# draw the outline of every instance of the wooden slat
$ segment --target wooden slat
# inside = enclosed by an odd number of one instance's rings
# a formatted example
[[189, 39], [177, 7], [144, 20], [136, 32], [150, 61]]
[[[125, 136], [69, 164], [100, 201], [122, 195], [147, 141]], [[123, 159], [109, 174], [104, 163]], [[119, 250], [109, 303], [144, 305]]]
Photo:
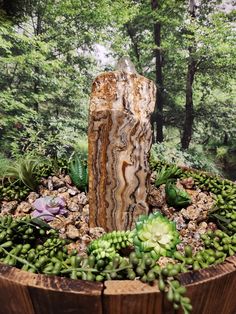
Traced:
[[[28, 290], [27, 286], [20, 283], [20, 276], [18, 277], [19, 281], [14, 281], [14, 274], [16, 269], [8, 266], [0, 265], [0, 314], [35, 314], [35, 312], [31, 300]], [[22, 272], [22, 279], [24, 282], [24, 276], [25, 272]]]
[[33, 274], [14, 268], [0, 264], [0, 314], [78, 314], [76, 313], [84, 314], [93, 313], [102, 314], [102, 302], [101, 297], [103, 289], [103, 284], [99, 283], [79, 280], [73, 280], [52, 276], [48, 276]]
[[[192, 314], [236, 314], [236, 299], [235, 295], [236, 283], [236, 256], [228, 258], [224, 263], [219, 265], [210, 267], [206, 269], [200, 271], [196, 271], [187, 273], [180, 276], [181, 282], [186, 285], [187, 289], [187, 294], [190, 298], [193, 306], [193, 310]], [[181, 311], [177, 312], [180, 314]]]
[[105, 281], [105, 288], [103, 298], [103, 314], [160, 314], [162, 305], [162, 295], [158, 290], [157, 286], [150, 286], [139, 281]]
[[[164, 300], [162, 295], [156, 286], [150, 286], [139, 281], [106, 281], [103, 287], [103, 283], [97, 283], [50, 276], [38, 275], [25, 272], [18, 269], [0, 264], [0, 314], [90, 314], [177, 314], [173, 310], [172, 305]], [[236, 257], [229, 257], [225, 263], [202, 270], [181, 274], [179, 277], [181, 281], [187, 288], [187, 294], [191, 299], [193, 310], [192, 314], [236, 314], [236, 299], [235, 295], [236, 281]], [[183, 313], [179, 310], [178, 314]]]

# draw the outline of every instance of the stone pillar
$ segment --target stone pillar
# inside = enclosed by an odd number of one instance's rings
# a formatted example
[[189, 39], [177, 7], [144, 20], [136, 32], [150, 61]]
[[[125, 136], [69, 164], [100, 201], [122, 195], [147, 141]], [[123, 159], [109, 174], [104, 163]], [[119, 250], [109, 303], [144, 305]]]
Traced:
[[155, 86], [153, 82], [140, 75], [123, 71], [115, 71], [103, 73], [97, 77], [93, 84], [90, 106], [90, 112], [88, 138], [89, 196], [90, 215], [89, 220], [90, 227], [98, 226], [103, 227], [106, 231], [131, 229], [134, 225], [135, 220], [139, 215], [148, 213], [148, 206], [146, 202], [149, 173], [148, 160], [152, 134], [150, 122], [150, 115], [154, 109], [155, 99]]

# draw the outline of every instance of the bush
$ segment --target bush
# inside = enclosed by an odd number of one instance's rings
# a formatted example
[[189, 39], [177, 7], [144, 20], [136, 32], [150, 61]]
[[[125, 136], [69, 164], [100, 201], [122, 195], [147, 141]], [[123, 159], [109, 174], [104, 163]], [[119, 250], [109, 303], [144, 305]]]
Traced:
[[153, 144], [151, 150], [151, 154], [150, 161], [159, 160], [169, 164], [175, 164], [179, 166], [185, 166], [217, 174], [220, 174], [220, 171], [216, 167], [214, 163], [206, 156], [206, 153], [198, 148], [192, 148], [187, 151], [182, 151], [178, 145], [173, 146], [173, 144], [167, 143], [160, 143], [158, 144]]

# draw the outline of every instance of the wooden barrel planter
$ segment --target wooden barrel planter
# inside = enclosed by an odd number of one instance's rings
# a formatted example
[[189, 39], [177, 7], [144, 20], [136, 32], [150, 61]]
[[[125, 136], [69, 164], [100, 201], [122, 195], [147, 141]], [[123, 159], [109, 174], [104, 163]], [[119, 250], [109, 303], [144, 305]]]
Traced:
[[[59, 277], [34, 274], [1, 264], [0, 267], [0, 314], [101, 314], [180, 314], [181, 311], [177, 312], [173, 310], [172, 304], [166, 301], [163, 294], [159, 292], [157, 286], [150, 286], [139, 281], [108, 281], [101, 283], [63, 278]], [[193, 314], [236, 314], [236, 300], [235, 296], [236, 278], [236, 257], [234, 256], [226, 259], [224, 263], [201, 270], [186, 273], [179, 276], [180, 280], [187, 288], [187, 294], [191, 299], [193, 307]]]

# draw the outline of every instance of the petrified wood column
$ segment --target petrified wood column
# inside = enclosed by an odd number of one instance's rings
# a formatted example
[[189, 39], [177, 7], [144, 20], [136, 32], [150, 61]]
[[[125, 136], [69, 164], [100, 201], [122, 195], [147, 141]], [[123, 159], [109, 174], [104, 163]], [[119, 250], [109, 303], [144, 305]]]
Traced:
[[127, 230], [134, 226], [135, 219], [141, 214], [146, 214], [148, 211], [148, 206], [146, 202], [147, 190], [146, 192], [149, 176], [148, 158], [151, 144], [151, 128], [149, 119], [151, 114], [154, 109], [155, 95], [155, 87], [153, 82], [140, 75], [123, 71], [115, 71], [103, 73], [97, 77], [93, 84], [90, 106], [90, 116], [88, 136], [89, 142], [88, 162], [89, 172], [89, 197], [90, 215], [89, 222], [91, 227], [98, 226], [103, 227], [106, 231], [117, 230]]

